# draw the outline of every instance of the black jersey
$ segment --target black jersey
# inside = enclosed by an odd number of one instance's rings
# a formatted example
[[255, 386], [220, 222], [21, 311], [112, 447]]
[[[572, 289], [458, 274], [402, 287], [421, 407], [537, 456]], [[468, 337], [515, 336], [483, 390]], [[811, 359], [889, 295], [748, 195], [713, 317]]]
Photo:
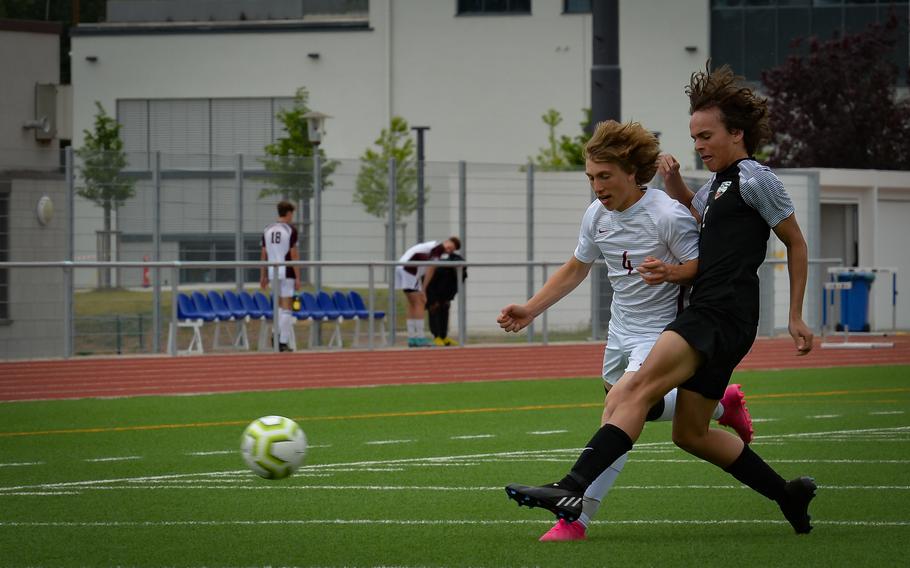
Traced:
[[717, 174], [696, 194], [693, 205], [702, 215], [699, 249], [699, 264], [690, 299], [690, 307], [722, 312], [750, 325], [757, 325], [759, 314], [759, 287], [758, 268], [764, 262], [771, 228], [794, 213], [793, 205], [780, 180], [770, 169], [750, 159], [742, 159]]

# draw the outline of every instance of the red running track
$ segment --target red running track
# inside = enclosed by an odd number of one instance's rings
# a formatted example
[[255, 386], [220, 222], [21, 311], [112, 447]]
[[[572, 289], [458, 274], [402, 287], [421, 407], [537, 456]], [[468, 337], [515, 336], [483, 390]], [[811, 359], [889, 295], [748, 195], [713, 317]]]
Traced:
[[[265, 353], [174, 357], [158, 356], [0, 362], [0, 401], [209, 393], [333, 387], [349, 387], [397, 384], [562, 378], [600, 376], [603, 345], [597, 343], [576, 344], [495, 346], [476, 346], [458, 348], [322, 351], [277, 354]], [[881, 349], [823, 349], [817, 346], [807, 357], [797, 357], [790, 338], [760, 339], [737, 369], [761, 369], [910, 364], [910, 336], [894, 336], [874, 341], [894, 341], [894, 347]], [[851, 342], [872, 341], [858, 338]]]

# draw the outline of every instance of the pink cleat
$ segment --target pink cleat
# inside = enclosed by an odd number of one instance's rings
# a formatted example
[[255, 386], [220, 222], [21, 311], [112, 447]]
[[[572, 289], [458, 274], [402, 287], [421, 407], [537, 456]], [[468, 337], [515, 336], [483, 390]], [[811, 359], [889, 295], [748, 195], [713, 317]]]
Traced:
[[559, 519], [557, 523], [546, 533], [538, 539], [541, 542], [558, 541], [565, 541], [586, 540], [586, 527], [579, 521], [567, 522], [563, 519]]
[[734, 429], [744, 443], [749, 444], [753, 440], [754, 434], [751, 417], [745, 403], [745, 397], [741, 389], [741, 384], [730, 384], [726, 389], [724, 394], [720, 402], [723, 408], [723, 415], [718, 419], [718, 423], [724, 426]]

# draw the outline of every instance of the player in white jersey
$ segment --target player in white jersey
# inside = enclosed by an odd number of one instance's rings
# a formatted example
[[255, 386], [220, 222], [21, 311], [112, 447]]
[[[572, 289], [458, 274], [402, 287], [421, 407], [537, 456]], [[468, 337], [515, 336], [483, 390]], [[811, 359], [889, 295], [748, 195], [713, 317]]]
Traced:
[[[269, 266], [267, 274], [265, 266], [260, 269], [260, 287], [266, 289], [269, 285], [276, 286], [280, 280], [279, 297], [279, 309], [275, 311], [278, 317], [279, 339], [279, 351], [291, 351], [289, 344], [294, 321], [293, 310], [293, 297], [296, 290], [300, 288], [299, 272], [292, 266]], [[277, 222], [270, 224], [264, 229], [261, 241], [261, 261], [278, 262], [288, 260], [300, 260], [297, 245], [297, 231], [292, 222], [295, 206], [287, 201], [282, 201], [277, 205], [278, 217]]]
[[[602, 373], [606, 392], [619, 380], [636, 372], [663, 330], [682, 308], [683, 286], [695, 278], [698, 262], [698, 230], [694, 219], [687, 209], [660, 190], [643, 186], [656, 174], [659, 149], [656, 138], [638, 123], [623, 124], [609, 121], [600, 123], [585, 148], [586, 174], [597, 198], [584, 213], [574, 254], [526, 304], [505, 306], [497, 320], [504, 330], [516, 332], [530, 324], [534, 318], [573, 290], [584, 280], [598, 257], [603, 256], [614, 292]], [[546, 541], [579, 540], [586, 538], [586, 528], [626, 462], [624, 455], [603, 472], [584, 493], [581, 517], [572, 523], [561, 519], [539, 540]], [[714, 418], [737, 428], [739, 434], [748, 444], [752, 436], [751, 423], [738, 385], [732, 384], [715, 410]], [[648, 413], [648, 420], [670, 420], [674, 414], [676, 394], [674, 389]]]
[[[398, 265], [395, 269], [395, 288], [404, 291], [408, 303], [407, 310], [408, 347], [427, 347], [433, 345], [425, 335], [424, 323], [426, 300], [425, 289], [433, 276], [435, 267], [431, 266], [405, 265]], [[400, 257], [399, 261], [426, 261], [439, 260], [443, 254], [451, 253], [460, 249], [461, 243], [459, 237], [453, 236], [443, 241], [428, 241], [417, 244], [411, 247]]]

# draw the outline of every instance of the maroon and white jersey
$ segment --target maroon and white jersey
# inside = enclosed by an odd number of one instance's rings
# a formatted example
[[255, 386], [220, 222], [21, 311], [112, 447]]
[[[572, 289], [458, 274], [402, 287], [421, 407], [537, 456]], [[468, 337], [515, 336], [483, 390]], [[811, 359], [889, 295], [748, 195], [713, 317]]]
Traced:
[[611, 309], [610, 329], [623, 335], [658, 334], [675, 318], [680, 307], [680, 286], [670, 283], [648, 285], [635, 268], [650, 256], [669, 264], [678, 264], [698, 258], [699, 235], [695, 220], [688, 210], [661, 190], [648, 187], [640, 200], [624, 211], [609, 211], [597, 200], [591, 203], [583, 216], [575, 257], [585, 263], [594, 262], [601, 254], [606, 262], [609, 279], [614, 291]]
[[[429, 241], [417, 244], [408, 249], [401, 257], [398, 261], [428, 261], [437, 260], [446, 252], [442, 241]], [[413, 266], [405, 265], [403, 268], [405, 272], [420, 277], [426, 272], [427, 266]]]
[[[296, 228], [286, 223], [277, 222], [267, 226], [263, 232], [261, 244], [267, 251], [267, 258], [270, 263], [284, 260], [292, 260], [290, 252], [297, 244], [298, 237]], [[278, 276], [282, 279], [291, 279], [296, 277], [294, 267], [279, 266]], [[275, 279], [274, 267], [269, 266], [269, 279]]]

